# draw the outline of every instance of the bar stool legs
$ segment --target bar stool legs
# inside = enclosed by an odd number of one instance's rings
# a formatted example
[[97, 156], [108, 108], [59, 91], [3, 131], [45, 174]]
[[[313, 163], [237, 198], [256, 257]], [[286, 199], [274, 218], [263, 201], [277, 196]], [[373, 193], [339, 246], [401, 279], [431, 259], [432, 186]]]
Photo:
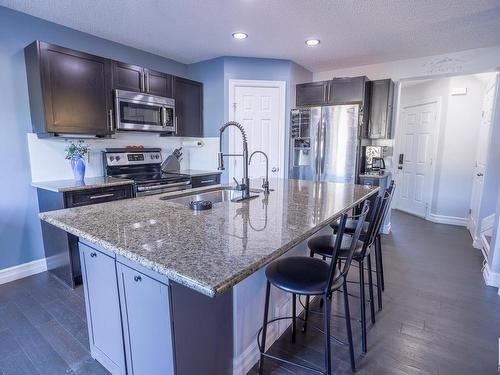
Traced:
[[356, 372], [354, 352], [354, 347], [352, 334], [350, 314], [349, 303], [349, 298], [347, 288], [347, 282], [344, 278], [343, 288], [344, 304], [344, 311], [346, 322], [346, 328], [348, 339], [351, 368], [352, 372]]
[[359, 267], [360, 302], [361, 324], [362, 352], [365, 353], [367, 352], [367, 348], [366, 329], [367, 331], [366, 322], [366, 307], [365, 300], [366, 302], [365, 293], [364, 267], [364, 262], [361, 260], [358, 265]]
[[297, 298], [296, 294], [292, 294], [292, 339], [292, 343], [295, 343], [296, 339], [296, 302]]
[[261, 347], [260, 350], [261, 352], [259, 364], [259, 372], [258, 370], [259, 375], [263, 375], [263, 361], [264, 357], [263, 353], [265, 352], [265, 347], [267, 331], [268, 317], [269, 304], [270, 292], [271, 283], [267, 280], [266, 289], [265, 305], [263, 322], [262, 335]]
[[331, 375], [331, 334], [330, 323], [331, 315], [330, 317], [331, 311], [331, 295], [325, 295], [324, 298], [325, 302], [324, 303], [324, 320], [326, 340], [325, 341], [325, 366], [326, 374]]
[[371, 319], [373, 325], [376, 322], [375, 313], [374, 299], [373, 286], [372, 267], [371, 260], [371, 255], [370, 253], [367, 257], [368, 277], [369, 291], [370, 305]]
[[379, 259], [380, 265], [381, 283], [381, 287], [382, 291], [385, 290], [385, 285], [383, 267], [382, 251], [381, 242], [381, 237], [380, 233], [376, 236], [375, 241], [375, 247], [378, 259]]

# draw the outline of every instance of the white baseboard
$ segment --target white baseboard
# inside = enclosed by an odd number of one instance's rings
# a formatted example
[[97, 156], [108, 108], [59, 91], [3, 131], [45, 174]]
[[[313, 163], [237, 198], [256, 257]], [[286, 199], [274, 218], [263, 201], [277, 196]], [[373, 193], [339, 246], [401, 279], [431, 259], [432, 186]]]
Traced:
[[486, 285], [491, 286], [498, 288], [498, 293], [500, 297], [500, 273], [496, 273], [491, 271], [488, 264], [486, 264], [483, 270], [483, 276]]
[[435, 223], [453, 225], [466, 227], [468, 222], [467, 218], [456, 217], [443, 215], [439, 215], [431, 213], [428, 214], [427, 219], [428, 220]]
[[47, 270], [46, 258], [41, 259], [35, 260], [30, 262], [11, 267], [0, 270], [0, 284], [2, 284], [43, 272]]
[[[260, 359], [260, 352], [257, 344], [257, 340], [253, 340], [251, 345], [250, 345], [237, 357], [233, 358], [233, 375], [246, 375], [250, 370]], [[291, 324], [291, 320], [282, 320], [268, 325], [266, 340], [266, 349], [268, 349], [285, 331]], [[286, 316], [290, 316], [291, 308], [291, 298], [286, 298], [283, 304], [275, 307], [274, 312], [274, 317]], [[297, 316], [301, 314], [304, 308], [297, 300]], [[272, 317], [270, 312], [270, 314], [270, 320]]]

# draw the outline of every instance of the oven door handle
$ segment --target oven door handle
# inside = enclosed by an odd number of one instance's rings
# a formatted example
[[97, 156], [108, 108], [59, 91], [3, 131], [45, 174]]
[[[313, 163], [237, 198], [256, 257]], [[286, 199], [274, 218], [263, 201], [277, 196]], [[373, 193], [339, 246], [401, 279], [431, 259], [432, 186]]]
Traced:
[[156, 190], [173, 187], [183, 186], [187, 186], [191, 184], [191, 181], [183, 181], [183, 182], [168, 184], [157, 185], [151, 186], [139, 186], [137, 187], [137, 191], [147, 191]]

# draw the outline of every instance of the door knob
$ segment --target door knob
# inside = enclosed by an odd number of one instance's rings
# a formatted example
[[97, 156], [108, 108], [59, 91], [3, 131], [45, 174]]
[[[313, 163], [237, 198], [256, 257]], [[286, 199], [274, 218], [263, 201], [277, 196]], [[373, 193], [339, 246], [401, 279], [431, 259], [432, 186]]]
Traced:
[[483, 176], [483, 173], [477, 173], [478, 178], [479, 177]]
[[274, 167], [270, 170], [273, 172], [277, 172], [279, 169], [276, 167]]

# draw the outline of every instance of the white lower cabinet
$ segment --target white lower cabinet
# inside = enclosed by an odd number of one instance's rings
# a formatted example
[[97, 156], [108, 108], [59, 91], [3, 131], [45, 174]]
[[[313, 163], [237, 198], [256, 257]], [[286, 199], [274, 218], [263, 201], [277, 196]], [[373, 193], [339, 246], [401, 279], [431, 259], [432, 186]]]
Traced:
[[113, 374], [126, 374], [122, 327], [120, 315], [120, 306], [115, 259], [80, 242], [79, 247], [83, 279], [90, 348], [92, 357], [102, 364], [105, 368]]
[[98, 250], [80, 242], [80, 249], [91, 354], [94, 358], [113, 374], [142, 375], [169, 375], [174, 374], [173, 340], [170, 307], [170, 294], [168, 280], [159, 277], [160, 281], [155, 279], [152, 271], [137, 266], [140, 271], [116, 261], [115, 255], [102, 249]]
[[117, 269], [119, 280], [120, 302], [121, 306], [128, 375], [157, 374], [174, 374], [174, 361], [173, 356], [171, 322], [169, 304], [169, 291], [168, 286], [158, 281], [124, 265], [117, 263]]

